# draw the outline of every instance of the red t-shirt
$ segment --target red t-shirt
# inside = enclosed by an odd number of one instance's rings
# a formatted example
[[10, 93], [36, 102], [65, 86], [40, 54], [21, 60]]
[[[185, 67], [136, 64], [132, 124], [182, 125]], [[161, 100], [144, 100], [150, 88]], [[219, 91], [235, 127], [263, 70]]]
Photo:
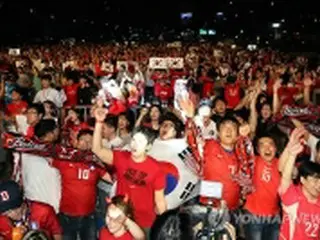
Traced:
[[207, 98], [211, 96], [212, 95], [212, 91], [214, 87], [214, 83], [212, 79], [208, 77], [204, 76], [203, 76], [198, 79], [200, 80], [198, 81], [203, 82], [203, 86], [202, 93], [203, 98]]
[[[240, 188], [238, 183], [233, 180], [233, 175], [238, 174], [239, 165], [238, 160], [236, 156], [233, 152], [230, 153], [224, 150], [218, 142], [214, 140], [207, 140], [204, 149], [204, 180], [219, 182], [223, 184], [222, 199], [226, 201], [229, 209], [233, 210], [238, 208], [239, 204], [240, 192]], [[201, 197], [201, 202], [206, 203], [206, 198]]]
[[155, 92], [155, 96], [160, 98], [160, 100], [164, 101], [168, 101], [172, 96], [172, 90], [171, 86], [166, 84], [167, 85], [160, 85], [160, 83], [156, 83], [155, 86], [154, 90]]
[[7, 105], [6, 112], [7, 115], [12, 116], [18, 115], [23, 113], [27, 110], [28, 106], [27, 102], [23, 101], [18, 101], [20, 102], [14, 102]]
[[279, 206], [279, 201], [278, 190], [280, 183], [280, 174], [278, 170], [278, 159], [274, 159], [271, 163], [268, 163], [260, 157], [256, 157], [255, 162], [255, 166], [253, 180], [255, 191], [247, 196], [245, 207], [250, 213], [260, 216], [274, 216], [278, 214], [280, 209]]
[[148, 156], [144, 162], [138, 163], [134, 162], [131, 157], [131, 153], [126, 151], [114, 151], [114, 166], [116, 170], [117, 184], [117, 195], [128, 195], [134, 207], [135, 219], [139, 226], [147, 228], [151, 227], [156, 217], [154, 195], [155, 191], [160, 190], [165, 188], [165, 176], [156, 160]]
[[[310, 203], [305, 196], [302, 191], [302, 185], [295, 185], [291, 184], [289, 188], [284, 193], [280, 194], [281, 200], [282, 200], [283, 216], [279, 240], [313, 240], [320, 239], [320, 196], [318, 199], [317, 203]], [[290, 236], [290, 232], [292, 232], [292, 236]]]
[[294, 96], [298, 94], [299, 93], [299, 89], [296, 87], [281, 87], [278, 91], [278, 95], [280, 99], [280, 102], [284, 105], [293, 105], [295, 102]]
[[[47, 204], [31, 201], [33, 202], [29, 202], [29, 212], [30, 210], [29, 224], [36, 224], [37, 228], [45, 232], [49, 236], [51, 237], [55, 235], [62, 235], [62, 230], [57, 217], [53, 208]], [[3, 236], [5, 240], [12, 240], [12, 234], [13, 226], [11, 222], [8, 218], [4, 216], [0, 216], [0, 236]]]
[[34, 131], [34, 127], [30, 126], [27, 128], [26, 135], [26, 137], [31, 138], [33, 138], [35, 134]]
[[121, 236], [120, 237], [116, 237], [110, 233], [108, 229], [105, 226], [100, 232], [99, 236], [99, 240], [134, 240], [134, 239], [130, 233], [128, 232], [127, 232]]
[[240, 85], [237, 83], [233, 84], [226, 84], [224, 92], [224, 97], [227, 102], [227, 107], [232, 109], [236, 107], [239, 103], [241, 99], [240, 93], [241, 91]]
[[128, 110], [127, 109], [126, 103], [120, 100], [114, 99], [111, 103], [109, 109], [109, 114], [116, 115], [116, 116]]
[[62, 195], [60, 203], [60, 211], [65, 214], [69, 216], [86, 216], [91, 214], [94, 212], [96, 199], [97, 188], [96, 186], [100, 178], [101, 178], [106, 174], [106, 170], [81, 162], [69, 162], [57, 160], [52, 161], [52, 166], [56, 168], [60, 171], [62, 183]]
[[78, 101], [78, 92], [79, 84], [74, 84], [70, 85], [64, 86], [64, 89], [66, 96], [67, 99], [65, 103], [65, 107], [73, 107], [77, 105]]

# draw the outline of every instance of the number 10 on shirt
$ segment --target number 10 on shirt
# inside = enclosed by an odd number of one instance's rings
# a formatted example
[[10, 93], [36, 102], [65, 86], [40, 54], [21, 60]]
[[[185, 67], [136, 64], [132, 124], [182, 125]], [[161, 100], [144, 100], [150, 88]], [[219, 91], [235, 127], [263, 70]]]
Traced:
[[78, 169], [78, 179], [81, 180], [87, 180], [89, 179], [90, 171], [87, 169]]

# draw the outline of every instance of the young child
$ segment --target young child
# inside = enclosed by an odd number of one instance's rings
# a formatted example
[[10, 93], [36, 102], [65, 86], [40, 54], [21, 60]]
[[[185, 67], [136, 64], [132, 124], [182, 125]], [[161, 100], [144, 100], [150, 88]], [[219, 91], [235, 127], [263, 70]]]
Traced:
[[144, 240], [145, 236], [143, 230], [132, 220], [133, 214], [133, 210], [132, 205], [129, 200], [127, 196], [123, 196], [119, 195], [114, 197], [111, 199], [107, 198], [108, 205], [106, 213], [106, 226], [101, 229], [99, 236], [99, 240]]

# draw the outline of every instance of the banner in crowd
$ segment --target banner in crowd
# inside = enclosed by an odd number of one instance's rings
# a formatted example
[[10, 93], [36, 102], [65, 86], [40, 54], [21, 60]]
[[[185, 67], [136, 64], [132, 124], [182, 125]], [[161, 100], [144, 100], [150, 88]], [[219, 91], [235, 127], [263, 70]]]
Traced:
[[153, 57], [149, 59], [149, 68], [154, 69], [182, 69], [184, 66], [184, 59], [182, 58], [167, 58]]
[[8, 52], [9, 55], [12, 56], [20, 56], [21, 52], [22, 51], [18, 48], [10, 48]]
[[289, 131], [294, 128], [294, 126], [291, 120], [289, 120], [293, 118], [299, 120], [310, 133], [317, 137], [320, 137], [320, 127], [319, 123], [320, 115], [320, 107], [318, 106], [308, 106], [304, 107], [294, 106], [284, 105], [281, 110], [279, 114], [274, 118], [274, 120], [285, 132]]
[[174, 95], [174, 108], [179, 111], [182, 117], [186, 120], [186, 118], [185, 114], [180, 107], [179, 102], [182, 99], [189, 99], [189, 92], [188, 94], [187, 84], [188, 80], [186, 79], [178, 79], [175, 81], [174, 90], [175, 94]]
[[193, 157], [191, 150], [187, 144], [185, 139], [175, 139], [163, 141], [157, 139], [154, 143], [149, 153], [149, 155], [157, 160], [161, 163], [161, 166], [166, 175], [166, 182], [167, 182], [165, 191], [166, 199], [168, 205], [168, 209], [173, 209], [179, 206], [185, 202], [199, 195], [199, 178], [197, 172], [196, 160]]

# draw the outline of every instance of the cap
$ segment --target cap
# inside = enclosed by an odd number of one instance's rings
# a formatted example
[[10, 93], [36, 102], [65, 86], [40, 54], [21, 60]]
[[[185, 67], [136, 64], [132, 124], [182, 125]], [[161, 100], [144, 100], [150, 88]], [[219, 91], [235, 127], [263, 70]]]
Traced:
[[22, 191], [20, 187], [16, 182], [12, 181], [8, 181], [0, 183], [0, 214], [5, 212], [9, 210], [15, 209], [21, 206], [23, 202], [23, 196]]

